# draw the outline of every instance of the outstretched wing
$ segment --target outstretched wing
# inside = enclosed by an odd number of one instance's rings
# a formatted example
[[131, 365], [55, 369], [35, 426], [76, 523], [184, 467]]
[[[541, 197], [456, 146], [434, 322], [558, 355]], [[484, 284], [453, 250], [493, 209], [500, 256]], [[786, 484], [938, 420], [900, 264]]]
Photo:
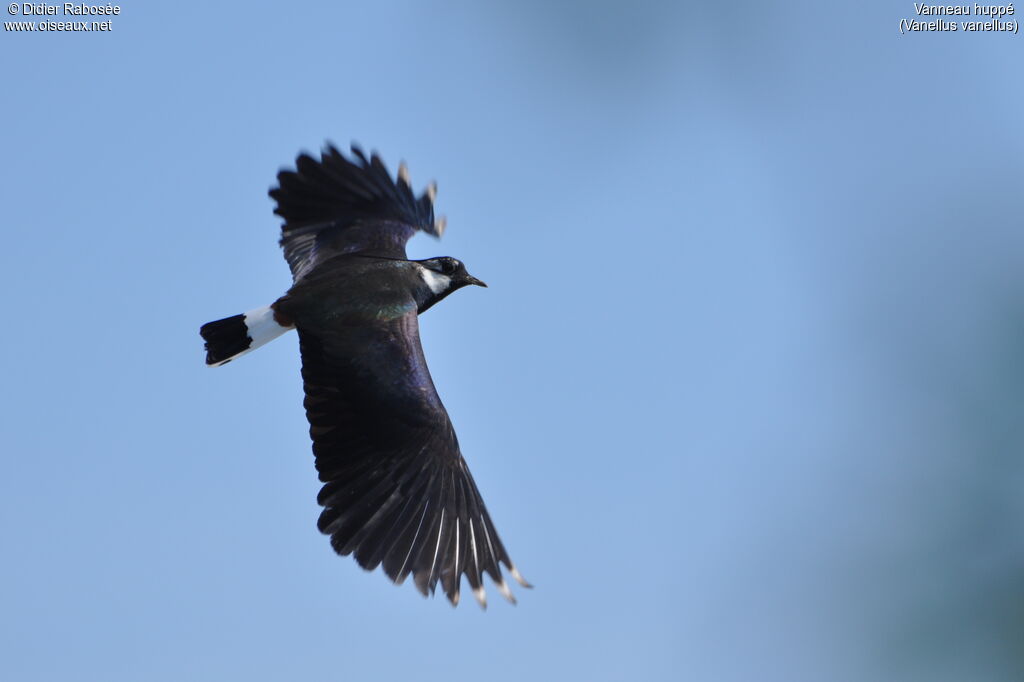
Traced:
[[436, 185], [432, 183], [419, 198], [414, 196], [405, 164], [400, 165], [397, 180], [393, 180], [379, 156], [375, 153], [368, 159], [358, 146], [352, 145], [353, 160], [349, 160], [332, 145], [327, 145], [318, 161], [305, 153], [298, 156], [295, 171], [283, 170], [277, 174], [278, 186], [268, 192], [277, 203], [275, 213], [284, 218], [280, 243], [294, 279], [298, 280], [318, 263], [332, 256], [345, 253], [360, 253], [390, 258], [406, 259], [405, 244], [418, 229], [439, 237], [444, 229], [444, 218], [435, 221], [433, 207]]
[[341, 555], [352, 554], [363, 569], [372, 570], [379, 566], [398, 584], [411, 574], [417, 587], [424, 594], [433, 593], [439, 580], [450, 602], [457, 605], [463, 573], [481, 605], [486, 605], [482, 577], [486, 571], [508, 599], [515, 601], [501, 573], [502, 563], [521, 584], [528, 586], [516, 570], [498, 536], [463, 457], [451, 423], [432, 382], [420, 344], [416, 310], [403, 316], [371, 325], [311, 330], [299, 326], [306, 408], [320, 480], [325, 483], [317, 499], [324, 508], [317, 523], [320, 531], [331, 536], [332, 547]]

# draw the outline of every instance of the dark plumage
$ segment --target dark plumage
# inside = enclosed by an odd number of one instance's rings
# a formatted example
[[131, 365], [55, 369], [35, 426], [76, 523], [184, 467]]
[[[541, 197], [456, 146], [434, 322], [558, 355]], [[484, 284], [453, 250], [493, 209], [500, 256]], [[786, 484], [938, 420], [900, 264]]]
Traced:
[[299, 335], [306, 410], [321, 489], [317, 502], [324, 507], [317, 524], [339, 554], [352, 556], [367, 571], [379, 566], [398, 584], [410, 575], [424, 596], [440, 582], [451, 603], [458, 604], [461, 578], [465, 575], [477, 599], [484, 605], [483, 573], [488, 573], [508, 599], [515, 601], [502, 576], [502, 563], [523, 586], [528, 586], [513, 565], [495, 529], [463, 457], [451, 421], [435, 390], [420, 344], [417, 316], [454, 291], [469, 284], [485, 286], [452, 257], [408, 261], [404, 246], [417, 230], [440, 237], [445, 221], [433, 219], [434, 185], [419, 197], [413, 195], [404, 163], [394, 181], [377, 155], [368, 158], [355, 146], [351, 161], [330, 145], [318, 161], [305, 154], [298, 156], [295, 171], [282, 170], [270, 195], [278, 203], [275, 212], [283, 218], [281, 244], [295, 280], [290, 290], [270, 306], [202, 326], [210, 365], [223, 364], [295, 327]]

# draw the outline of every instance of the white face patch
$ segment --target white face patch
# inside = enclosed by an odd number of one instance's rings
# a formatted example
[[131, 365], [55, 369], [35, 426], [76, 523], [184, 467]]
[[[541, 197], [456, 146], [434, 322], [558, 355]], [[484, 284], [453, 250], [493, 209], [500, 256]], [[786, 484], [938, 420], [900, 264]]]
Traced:
[[447, 276], [421, 266], [420, 274], [423, 280], [434, 294], [439, 294], [448, 289], [451, 283], [451, 278]]

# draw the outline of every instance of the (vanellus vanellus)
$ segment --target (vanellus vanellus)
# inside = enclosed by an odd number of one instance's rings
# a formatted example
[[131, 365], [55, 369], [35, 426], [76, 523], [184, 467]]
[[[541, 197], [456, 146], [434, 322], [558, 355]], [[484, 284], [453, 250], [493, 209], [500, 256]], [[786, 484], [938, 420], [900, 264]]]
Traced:
[[439, 580], [451, 604], [458, 604], [461, 579], [465, 575], [479, 603], [486, 606], [482, 574], [488, 573], [506, 599], [515, 601], [502, 575], [501, 563], [521, 585], [529, 587], [508, 557], [463, 457], [450, 419], [433, 385], [420, 344], [417, 316], [454, 291], [468, 285], [487, 286], [467, 272], [462, 262], [448, 256], [411, 262], [404, 248], [417, 229], [440, 238], [446, 221], [434, 219], [435, 184], [416, 198], [404, 162], [393, 180], [377, 153], [369, 158], [354, 145], [351, 160], [329, 144], [318, 161], [305, 153], [298, 156], [295, 171], [282, 170], [269, 194], [277, 203], [276, 213], [284, 219], [280, 242], [293, 276], [293, 286], [273, 304], [201, 326], [209, 366], [221, 366], [295, 328], [298, 332], [307, 415], [319, 479], [324, 483], [317, 500], [323, 508], [317, 524], [339, 555], [353, 555], [361, 567], [371, 571], [379, 565], [398, 584], [411, 574], [421, 594], [433, 593]]

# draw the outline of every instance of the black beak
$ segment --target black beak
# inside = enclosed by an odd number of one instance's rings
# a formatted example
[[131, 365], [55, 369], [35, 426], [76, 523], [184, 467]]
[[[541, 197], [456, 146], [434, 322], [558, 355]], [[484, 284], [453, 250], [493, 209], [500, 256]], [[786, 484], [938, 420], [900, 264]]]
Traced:
[[465, 280], [469, 284], [475, 285], [487, 288], [487, 284], [480, 280], [472, 276], [467, 274]]

